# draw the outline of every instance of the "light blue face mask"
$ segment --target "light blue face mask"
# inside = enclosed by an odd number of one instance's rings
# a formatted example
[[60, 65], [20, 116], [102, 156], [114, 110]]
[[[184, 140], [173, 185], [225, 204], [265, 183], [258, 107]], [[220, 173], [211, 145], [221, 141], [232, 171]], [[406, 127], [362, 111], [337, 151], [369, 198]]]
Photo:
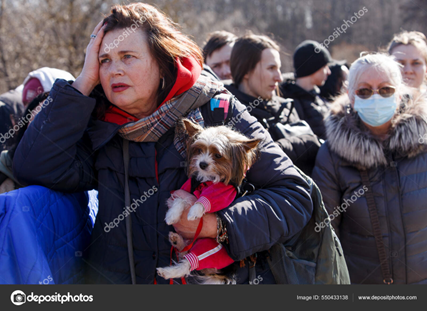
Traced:
[[396, 111], [397, 105], [396, 94], [386, 98], [383, 97], [378, 94], [374, 94], [374, 95], [367, 99], [362, 99], [355, 94], [355, 101], [354, 108], [358, 113], [361, 119], [366, 123], [374, 127], [379, 126], [387, 122], [392, 118]]

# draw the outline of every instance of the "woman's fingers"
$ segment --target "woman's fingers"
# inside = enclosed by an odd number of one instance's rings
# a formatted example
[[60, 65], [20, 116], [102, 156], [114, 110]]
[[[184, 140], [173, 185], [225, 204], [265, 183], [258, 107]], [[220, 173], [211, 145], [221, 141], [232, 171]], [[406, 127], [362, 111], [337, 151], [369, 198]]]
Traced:
[[[189, 210], [188, 207], [182, 214], [179, 222], [173, 224], [175, 231], [180, 234], [183, 238], [188, 239], [193, 239], [199, 223], [199, 219], [191, 221], [188, 220], [187, 217]], [[215, 213], [208, 213], [203, 216], [203, 225], [202, 230], [198, 238], [216, 238], [217, 230], [217, 221]]]
[[[99, 46], [101, 43], [103, 38], [104, 32], [106, 25], [102, 25], [98, 28], [99, 23], [96, 28], [95, 26], [94, 32], [91, 35], [89, 45], [95, 46]], [[99, 48], [98, 51], [96, 52], [99, 52]]]
[[85, 95], [89, 95], [90, 93], [97, 84], [99, 84], [99, 62], [98, 58], [99, 54], [100, 46], [102, 42], [104, 34], [104, 30], [106, 25], [102, 25], [102, 20], [94, 29], [91, 36], [90, 41], [87, 47], [86, 52], [85, 62], [82, 71], [80, 75], [73, 84], [77, 89]]
[[96, 53], [96, 58], [98, 58], [100, 47], [101, 44], [104, 36], [104, 30], [106, 26], [107, 25], [103, 25], [98, 31], [96, 34], [96, 37], [92, 37], [90, 43], [91, 45], [92, 43], [94, 53]]
[[91, 33], [93, 34], [97, 34], [99, 30], [100, 30], [103, 25], [102, 22], [103, 24], [103, 20], [101, 20], [95, 27], [93, 32]]

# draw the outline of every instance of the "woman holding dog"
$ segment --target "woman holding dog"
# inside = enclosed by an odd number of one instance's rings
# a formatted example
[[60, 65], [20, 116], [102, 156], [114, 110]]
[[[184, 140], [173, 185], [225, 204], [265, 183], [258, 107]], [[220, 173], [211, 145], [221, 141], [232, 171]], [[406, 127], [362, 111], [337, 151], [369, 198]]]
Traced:
[[340, 236], [352, 284], [427, 284], [427, 267], [426, 263], [427, 245], [427, 207], [425, 203], [427, 199], [427, 151], [424, 139], [427, 134], [427, 104], [424, 96], [414, 93], [407, 97], [409, 91], [404, 84], [398, 63], [391, 56], [380, 54], [368, 54], [356, 60], [350, 67], [348, 93], [337, 99], [332, 106], [331, 113], [326, 119], [327, 141], [319, 150], [313, 172], [313, 177], [320, 189], [333, 226]]
[[[82, 72], [73, 83], [57, 79], [50, 94], [53, 102], [39, 113], [29, 128], [15, 153], [14, 171], [19, 181], [26, 185], [37, 184], [59, 191], [72, 192], [96, 188], [99, 192], [99, 211], [93, 231], [90, 247], [82, 251], [87, 263], [87, 283], [123, 283], [166, 284], [170, 282], [156, 275], [156, 267], [167, 267], [171, 261], [168, 233], [174, 229], [166, 224], [167, 201], [172, 191], [180, 189], [186, 180], [185, 141], [180, 133], [175, 130], [178, 119], [184, 116], [203, 126], [213, 125], [210, 102], [232, 103], [229, 113], [241, 120], [233, 127], [248, 137], [261, 139], [259, 160], [247, 171], [247, 180], [256, 186], [255, 192], [235, 200], [227, 209], [203, 216], [204, 225], [199, 237], [216, 238], [225, 234], [229, 237], [223, 244], [231, 258], [236, 261], [236, 283], [248, 283], [248, 261], [243, 267], [237, 262], [253, 254], [266, 251], [276, 243], [282, 243], [302, 229], [311, 217], [312, 207], [307, 183], [298, 173], [284, 153], [271, 140], [262, 126], [245, 111], [245, 107], [226, 93], [225, 89], [202, 72], [202, 54], [196, 44], [182, 34], [166, 16], [149, 4], [114, 5], [110, 15], [97, 25], [91, 36]], [[199, 221], [188, 221], [185, 212], [174, 230], [190, 240], [194, 235]], [[261, 275], [264, 283], [276, 283], [267, 264], [256, 261], [256, 275]]]

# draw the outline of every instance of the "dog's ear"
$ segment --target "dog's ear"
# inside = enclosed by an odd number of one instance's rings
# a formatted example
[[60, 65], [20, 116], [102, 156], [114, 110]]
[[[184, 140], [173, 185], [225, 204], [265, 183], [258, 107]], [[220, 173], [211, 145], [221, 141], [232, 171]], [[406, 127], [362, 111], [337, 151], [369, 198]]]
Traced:
[[182, 121], [187, 132], [190, 137], [192, 137], [199, 133], [203, 131], [203, 128], [197, 124], [194, 123], [188, 119], [182, 119]]
[[242, 144], [246, 152], [250, 152], [249, 151], [256, 148], [261, 141], [261, 139], [250, 139], [248, 140], [243, 142]]

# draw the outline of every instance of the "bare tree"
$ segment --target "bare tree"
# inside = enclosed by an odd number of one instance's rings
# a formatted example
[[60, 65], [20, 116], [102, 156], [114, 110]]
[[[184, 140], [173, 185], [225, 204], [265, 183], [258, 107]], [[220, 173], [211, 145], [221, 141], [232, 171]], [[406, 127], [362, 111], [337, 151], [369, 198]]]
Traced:
[[[427, 4], [426, 0], [249, 0], [211, 0], [207, 1], [193, 0], [147, 0], [152, 4], [163, 11], [182, 27], [183, 32], [191, 36], [202, 47], [208, 33], [217, 30], [225, 30], [241, 35], [249, 30], [256, 34], [266, 34], [272, 37], [282, 46], [282, 71], [292, 71], [292, 55], [295, 48], [302, 40], [310, 39], [327, 43], [333, 57], [353, 61], [363, 49], [373, 51], [384, 45], [401, 29], [426, 31]], [[113, 0], [0, 0], [0, 94], [19, 85], [30, 71], [45, 66], [66, 70], [76, 76], [80, 73], [84, 62], [85, 50], [92, 30], [101, 19], [109, 13], [111, 5], [119, 1]], [[336, 30], [365, 6], [367, 12], [337, 37]], [[126, 4], [133, 0], [125, 0]]]

